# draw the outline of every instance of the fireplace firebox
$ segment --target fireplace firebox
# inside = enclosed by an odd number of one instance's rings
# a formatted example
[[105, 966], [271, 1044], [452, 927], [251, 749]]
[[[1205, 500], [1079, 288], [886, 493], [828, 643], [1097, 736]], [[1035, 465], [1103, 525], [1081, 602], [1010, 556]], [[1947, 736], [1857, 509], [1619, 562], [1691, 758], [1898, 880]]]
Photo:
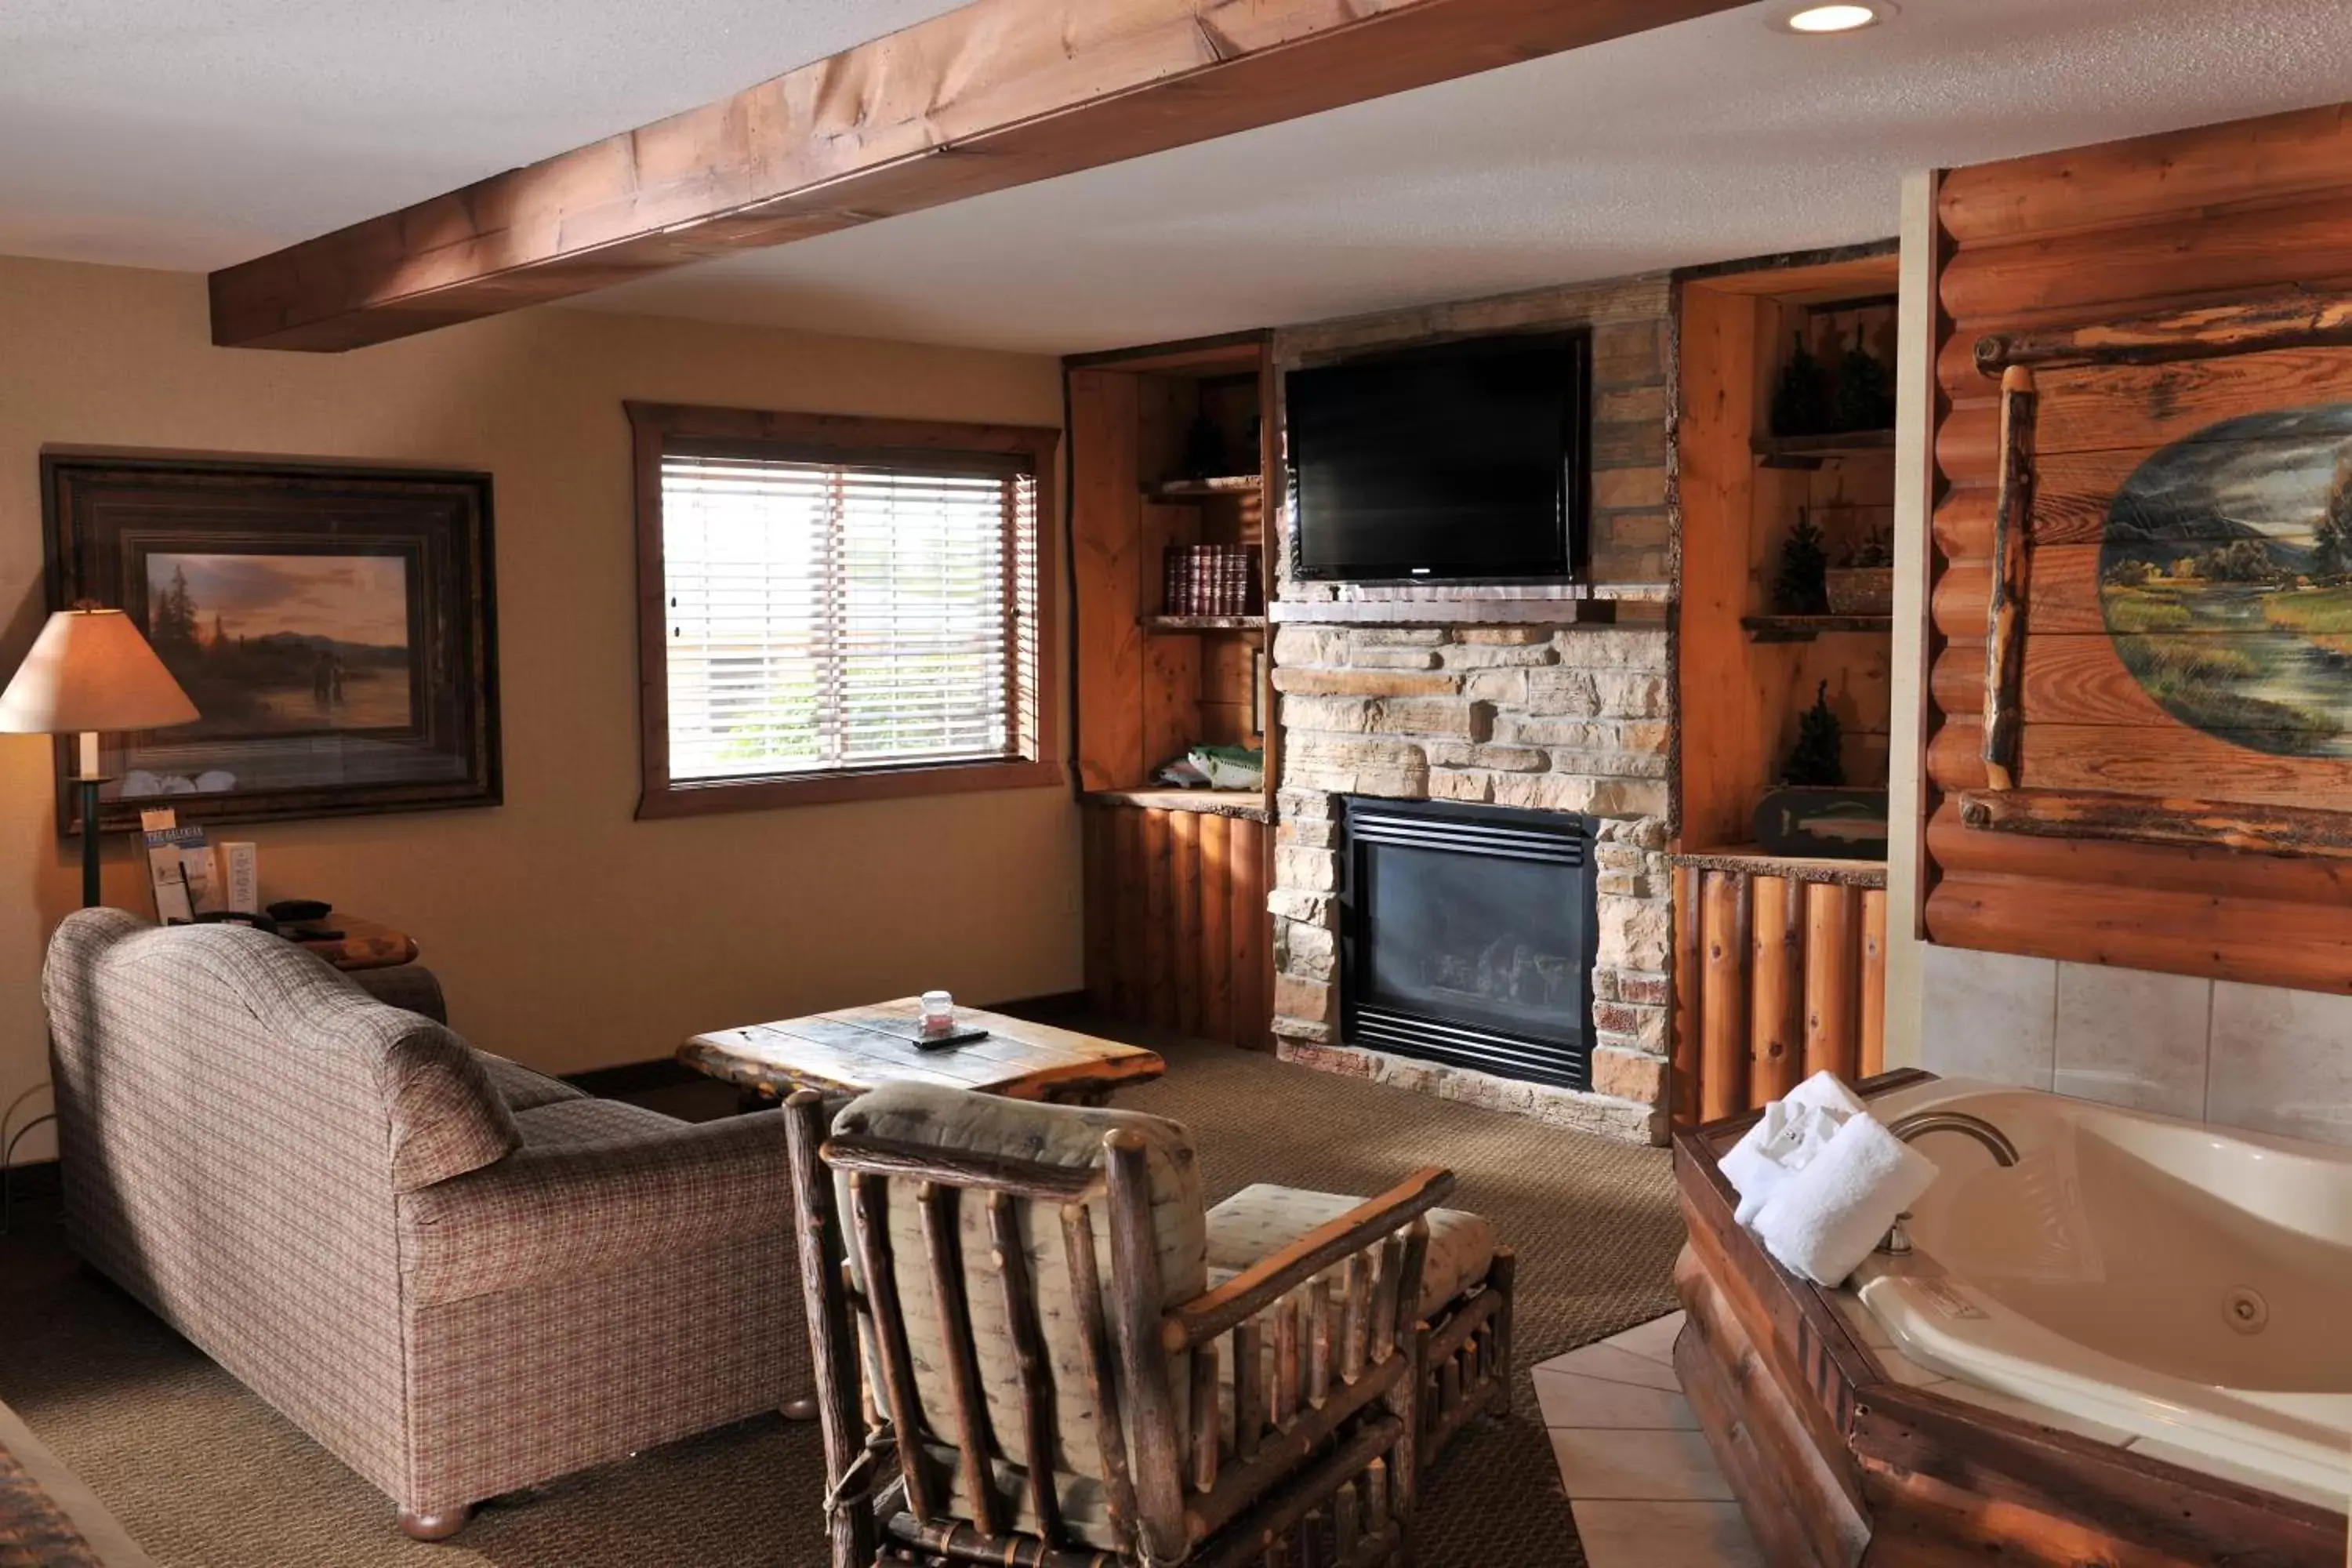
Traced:
[[1340, 970], [1342, 1027], [1349, 1044], [1517, 1079], [1586, 1090], [1591, 1084], [1591, 976], [1598, 932], [1590, 818], [1474, 805], [1350, 797], [1345, 802]]

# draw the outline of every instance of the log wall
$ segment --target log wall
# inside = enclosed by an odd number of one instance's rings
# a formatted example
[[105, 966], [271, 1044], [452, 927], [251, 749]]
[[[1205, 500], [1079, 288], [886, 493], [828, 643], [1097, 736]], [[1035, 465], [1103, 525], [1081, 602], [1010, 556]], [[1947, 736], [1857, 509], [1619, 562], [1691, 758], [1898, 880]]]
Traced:
[[[1924, 831], [1934, 880], [1924, 915], [1932, 940], [1958, 946], [2311, 988], [2352, 990], [2352, 867], [2230, 850], [2024, 837], [1963, 826], [1956, 795], [1986, 787], [1982, 722], [1998, 447], [1996, 381], [1979, 371], [1973, 349], [1988, 334], [2088, 326], [2175, 310], [2236, 303], [2289, 287], [2338, 292], [2352, 284], [2352, 107], [2336, 106], [1955, 171], [1941, 183], [1937, 464], [1948, 488], [1936, 513]], [[2019, 786], [2029, 789], [2101, 790], [2267, 805], [2352, 806], [2352, 762], [2281, 755], [2221, 740], [2175, 721], [2146, 695], [2116, 652], [2099, 605], [2099, 541], [2117, 487], [2154, 450], [2232, 416], [2352, 399], [2352, 348], [2294, 348], [2163, 365], [2058, 368], [2041, 373], [2020, 700]]]
[[1684, 863], [1675, 871], [1676, 929], [1675, 1110], [1677, 1121], [1714, 1121], [1777, 1100], [1815, 1071], [1831, 1070], [1850, 1082], [1885, 1070], [1885, 889], [1788, 867], [1786, 874]]

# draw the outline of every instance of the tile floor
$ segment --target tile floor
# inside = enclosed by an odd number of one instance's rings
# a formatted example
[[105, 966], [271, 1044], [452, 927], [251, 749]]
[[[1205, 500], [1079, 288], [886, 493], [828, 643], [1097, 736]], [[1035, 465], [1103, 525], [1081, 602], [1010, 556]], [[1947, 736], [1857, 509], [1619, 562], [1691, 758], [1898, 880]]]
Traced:
[[1678, 1384], [1670, 1358], [1685, 1314], [1676, 1312], [1536, 1366], [1532, 1376], [1590, 1568], [1761, 1568], [1762, 1560]]

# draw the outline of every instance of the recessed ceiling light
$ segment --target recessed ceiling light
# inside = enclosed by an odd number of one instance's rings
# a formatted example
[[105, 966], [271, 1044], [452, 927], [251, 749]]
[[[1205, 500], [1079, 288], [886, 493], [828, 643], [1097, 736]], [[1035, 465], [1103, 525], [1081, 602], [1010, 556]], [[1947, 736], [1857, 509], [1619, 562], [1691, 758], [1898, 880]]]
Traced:
[[1848, 33], [1873, 26], [1895, 14], [1896, 7], [1887, 0], [1848, 0], [1844, 3], [1811, 3], [1777, 12], [1772, 26], [1783, 30], [1805, 36], [1821, 36]]

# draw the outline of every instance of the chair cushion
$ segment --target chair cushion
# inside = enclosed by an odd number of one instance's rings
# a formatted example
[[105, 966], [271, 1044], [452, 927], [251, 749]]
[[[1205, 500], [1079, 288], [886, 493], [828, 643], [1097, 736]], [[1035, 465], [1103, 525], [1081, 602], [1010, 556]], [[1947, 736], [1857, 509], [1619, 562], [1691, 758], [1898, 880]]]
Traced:
[[[1366, 1201], [1357, 1197], [1260, 1184], [1248, 1186], [1212, 1208], [1207, 1215], [1207, 1252], [1212, 1286], [1220, 1284]], [[1430, 1234], [1418, 1313], [1427, 1320], [1485, 1277], [1497, 1246], [1494, 1228], [1485, 1218], [1464, 1211], [1441, 1208], [1427, 1213]]]

